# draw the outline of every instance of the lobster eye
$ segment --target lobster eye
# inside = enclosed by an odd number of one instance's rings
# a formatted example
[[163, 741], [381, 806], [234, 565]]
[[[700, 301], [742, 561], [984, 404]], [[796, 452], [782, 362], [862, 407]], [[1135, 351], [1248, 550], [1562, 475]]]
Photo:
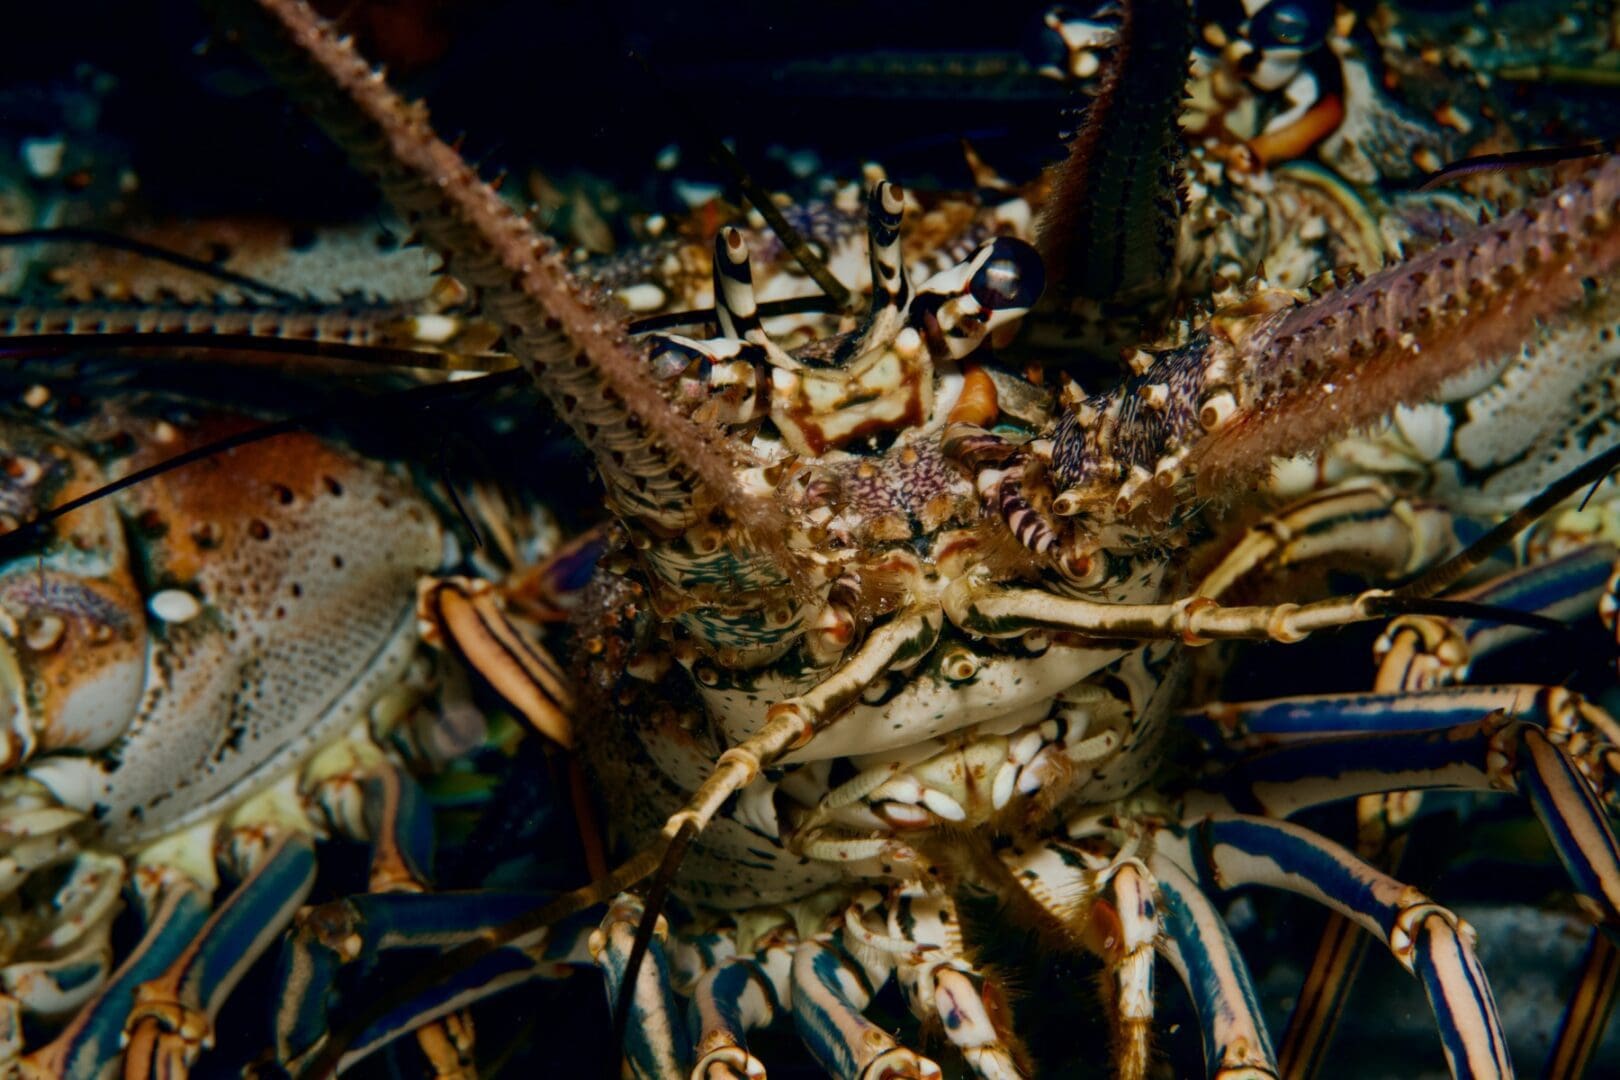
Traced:
[[654, 377], [662, 381], [672, 379], [686, 372], [696, 360], [706, 359], [702, 352], [688, 344], [668, 338], [653, 338], [655, 344], [650, 358]]
[[1253, 44], [1260, 48], [1279, 47], [1305, 50], [1317, 47], [1325, 38], [1329, 27], [1328, 6], [1318, 0], [1300, 0], [1300, 2], [1274, 2], [1256, 18], [1250, 36]]
[[1031, 245], [1015, 238], [1001, 237], [994, 240], [990, 256], [974, 275], [969, 284], [970, 294], [986, 310], [1025, 309], [1032, 307], [1044, 289], [1044, 270], [1039, 255]]

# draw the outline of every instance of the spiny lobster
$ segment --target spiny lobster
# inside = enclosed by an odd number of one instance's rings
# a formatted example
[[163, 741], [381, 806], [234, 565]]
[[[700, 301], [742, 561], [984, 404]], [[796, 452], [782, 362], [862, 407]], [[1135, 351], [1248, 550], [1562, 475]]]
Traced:
[[[861, 1015], [891, 973], [979, 1075], [1011, 1077], [1031, 1070], [995, 979], [973, 960], [956, 908], [974, 890], [990, 891], [1058, 939], [1099, 955], [1120, 1075], [1149, 1070], [1155, 949], [1186, 979], [1205, 1034], [1209, 1073], [1229, 1077], [1279, 1074], [1248, 974], [1207, 892], [1261, 883], [1312, 895], [1375, 933], [1426, 985], [1455, 1075], [1508, 1075], [1504, 1035], [1467, 926], [1444, 907], [1286, 817], [1307, 805], [1377, 792], [1439, 786], [1517, 790], [1529, 797], [1598, 922], [1612, 927], [1620, 902], [1620, 862], [1606, 816], [1614, 722], [1588, 703], [1548, 695], [1537, 722], [1517, 716], [1512, 694], [1402, 696], [1369, 721], [1337, 699], [1303, 704], [1283, 721], [1207, 708], [1233, 765], [1175, 790], [1155, 787], [1195, 646], [1221, 639], [1297, 640], [1322, 630], [1397, 614], [1463, 578], [1495, 544], [1610, 468], [1609, 454], [1575, 472], [1449, 560], [1462, 528], [1442, 506], [1373, 485], [1331, 491], [1272, 515], [1200, 573], [1181, 554], [1280, 457], [1314, 451], [1513, 354], [1550, 324], [1604, 310], [1601, 281], [1620, 259], [1620, 165], [1610, 162], [1515, 212], [1314, 300], [1261, 287], [1193, 323], [1183, 341], [1145, 353], [1118, 386], [1044, 402], [979, 349], [995, 331], [1035, 306], [1044, 271], [1032, 247], [1003, 236], [917, 287], [897, 254], [905, 193], [882, 182], [869, 195], [872, 305], [859, 328], [798, 350], [778, 346], [760, 322], [741, 234], [721, 231], [713, 264], [719, 338], [631, 338], [621, 317], [388, 84], [298, 2], [222, 5], [226, 22], [446, 257], [598, 467], [618, 528], [617, 545], [579, 620], [592, 645], [576, 725], [616, 833], [639, 852], [591, 887], [489, 929], [530, 897], [487, 898], [458, 912], [434, 908], [436, 940], [478, 943], [411, 1007], [413, 1021], [437, 1020], [508, 979], [531, 950], [564, 950], [566, 915], [614, 899], [586, 946], [628, 1022], [623, 1052], [636, 1075], [760, 1076], [745, 1035], [785, 1012], [826, 1069], [847, 1077], [932, 1076], [940, 1070]], [[323, 931], [291, 950], [292, 1006], [277, 1025], [278, 1056], [318, 1072], [352, 1060], [356, 1027], [328, 1035], [322, 1003], [348, 941]], [[1297, 603], [1223, 603], [1248, 580], [1319, 560], [1352, 563], [1407, 585]], [[1529, 593], [1562, 581], [1556, 604], [1591, 601], [1608, 558], [1590, 552], [1494, 588]], [[436, 897], [400, 896], [370, 907], [374, 935]], [[658, 910], [670, 886], [693, 914], [670, 940]], [[1410, 627], [1390, 630], [1389, 654], [1410, 660]], [[200, 1036], [177, 1025], [174, 1055], [190, 1059]], [[690, 1036], [672, 986], [678, 978], [693, 1003]], [[658, 871], [647, 903], [623, 891]]]

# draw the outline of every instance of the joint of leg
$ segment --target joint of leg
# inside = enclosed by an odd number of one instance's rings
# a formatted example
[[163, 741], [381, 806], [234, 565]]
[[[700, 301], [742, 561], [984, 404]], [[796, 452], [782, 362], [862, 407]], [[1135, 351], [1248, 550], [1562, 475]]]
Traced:
[[1409, 972], [1415, 973], [1415, 955], [1417, 943], [1424, 924], [1429, 918], [1438, 918], [1468, 945], [1472, 946], [1475, 936], [1473, 929], [1450, 910], [1436, 903], [1417, 890], [1409, 889], [1403, 895], [1400, 908], [1394, 920], [1389, 936], [1388, 943], [1391, 953]]
[[717, 760], [716, 770], [728, 769], [740, 770], [742, 776], [736, 787], [745, 787], [758, 776], [761, 766], [759, 759], [752, 751], [741, 746], [734, 746], [723, 752]]
[[1269, 638], [1280, 643], [1291, 644], [1304, 640], [1308, 635], [1292, 626], [1292, 620], [1300, 605], [1290, 603], [1276, 605], [1266, 622], [1266, 633]]
[[[861, 1074], [860, 1080], [937, 1080], [942, 1074], [939, 1066], [929, 1059], [903, 1047], [894, 1046], [875, 1057]], [[877, 1028], [867, 1031], [868, 1036], [877, 1035], [885, 1042], [892, 1041]]]
[[190, 1052], [213, 1045], [212, 1028], [206, 1013], [176, 1000], [169, 988], [158, 981], [144, 983], [137, 989], [136, 998], [125, 1024], [125, 1035], [129, 1038], [142, 1023], [152, 1023], [163, 1033], [178, 1037], [190, 1048]]
[[742, 1047], [732, 1045], [712, 1049], [702, 1055], [691, 1075], [694, 1080], [754, 1080], [767, 1076], [764, 1064]]
[[1517, 773], [1519, 752], [1525, 727], [1523, 722], [1514, 720], [1503, 710], [1497, 710], [1481, 721], [1487, 737], [1487, 749], [1485, 767], [1488, 782], [1496, 790], [1514, 792], [1518, 790]]
[[1178, 621], [1180, 634], [1183, 644], [1189, 647], [1196, 647], [1209, 644], [1211, 639], [1200, 636], [1195, 629], [1195, 624], [1198, 614], [1206, 610], [1214, 609], [1220, 606], [1216, 600], [1205, 596], [1196, 596], [1191, 598], [1184, 604]]
[[[786, 701], [775, 704], [766, 711], [766, 727], [778, 726], [784, 728], [792, 727], [792, 731], [783, 747], [788, 750], [797, 749], [807, 744], [815, 733], [814, 723], [800, 703], [793, 701]], [[733, 748], [725, 754], [734, 752], [737, 748]], [[725, 761], [724, 753], [720, 760]]]
[[362, 917], [348, 900], [340, 900], [309, 907], [296, 916], [293, 934], [296, 940], [334, 953], [342, 963], [350, 963], [359, 957], [363, 947], [363, 938], [359, 930]]

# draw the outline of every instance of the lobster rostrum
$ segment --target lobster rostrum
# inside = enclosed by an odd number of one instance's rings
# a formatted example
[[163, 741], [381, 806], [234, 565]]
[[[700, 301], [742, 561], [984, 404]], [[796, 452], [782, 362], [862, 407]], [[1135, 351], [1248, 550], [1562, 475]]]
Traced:
[[[846, 1077], [938, 1076], [939, 1068], [862, 1015], [889, 976], [979, 1076], [1032, 1072], [997, 979], [975, 958], [957, 909], [965, 896], [990, 891], [1062, 943], [1100, 957], [1117, 1072], [1135, 1078], [1150, 1068], [1156, 950], [1188, 983], [1213, 1076], [1281, 1075], [1247, 970], [1210, 896], [1249, 883], [1303, 892], [1364, 927], [1425, 984], [1455, 1075], [1509, 1075], [1505, 1037], [1467, 925], [1419, 891], [1286, 817], [1320, 802], [1432, 786], [1518, 791], [1530, 798], [1596, 921], [1612, 927], [1620, 898], [1620, 867], [1607, 818], [1615, 722], [1574, 696], [1494, 688], [1430, 694], [1420, 674], [1496, 643], [1456, 621], [1393, 623], [1374, 696], [1174, 712], [1189, 681], [1189, 647], [1228, 637], [1282, 641], [1394, 613], [1477, 565], [1478, 545], [1404, 587], [1296, 603], [1229, 604], [1222, 598], [1276, 571], [1327, 559], [1393, 580], [1434, 565], [1468, 535], [1446, 506], [1373, 483], [1320, 493], [1272, 515], [1202, 571], [1185, 556], [1280, 457], [1308, 453], [1487, 373], [1537, 363], [1518, 349], [1561, 326], [1588, 333], [1607, 316], [1599, 283], [1620, 258], [1620, 168], [1610, 162], [1521, 210], [1323, 296], [1252, 287], [1138, 356], [1118, 386], [1048, 393], [984, 349], [1038, 304], [1048, 270], [1024, 238], [1000, 235], [915, 285], [900, 253], [907, 195], [883, 181], [867, 197], [871, 306], [856, 327], [790, 349], [765, 330], [741, 233], [722, 229], [712, 259], [717, 338], [628, 334], [623, 316], [360, 59], [299, 2], [225, 3], [223, 22], [278, 76], [445, 257], [596, 464], [617, 526], [613, 550], [577, 617], [587, 656], [573, 726], [618, 840], [638, 853], [599, 883], [538, 911], [532, 896], [433, 897], [397, 843], [383, 842], [371, 896], [310, 912], [285, 950], [274, 1054], [286, 1067], [337, 1068], [414, 1024], [441, 1069], [464, 1068], [462, 1005], [563, 962], [599, 965], [627, 1022], [623, 1054], [636, 1076], [762, 1076], [747, 1034], [787, 1015], [825, 1069]], [[165, 843], [141, 862], [209, 872], [176, 852], [175, 831], [235, 805], [243, 790], [292, 776], [415, 646], [414, 632], [372, 628], [385, 663], [349, 666], [274, 747], [249, 723], [225, 733], [230, 769], [200, 765], [175, 798], [140, 776], [157, 757], [51, 759], [58, 746], [140, 741], [165, 723], [161, 696], [133, 716], [107, 716], [103, 700], [129, 700], [142, 599], [112, 571], [47, 587], [18, 564], [16, 588], [64, 604], [12, 635], [27, 644], [80, 633], [125, 643], [78, 696], [19, 708], [11, 759], [32, 759], [22, 811], [96, 807], [110, 851]], [[148, 937], [180, 952], [143, 947], [110, 982], [80, 981], [97, 1001], [24, 1067], [51, 1074], [102, 1070], [127, 1027], [126, 1071], [188, 1067], [242, 966], [275, 936], [307, 891], [308, 847], [240, 808], [229, 834], [252, 878], [211, 918], [184, 885], [158, 889]], [[310, 439], [271, 498], [289, 519], [250, 509], [219, 550], [251, 565], [273, 622], [309, 559], [261, 573], [254, 546], [284, 535], [325, 550], [326, 529], [411, 536], [347, 590], [396, 599], [434, 565], [435, 521], [403, 488], [373, 500], [406, 520], [320, 523], [334, 479], [345, 494], [375, 471]], [[553, 670], [476, 585], [427, 587], [420, 609], [555, 741], [569, 742], [568, 696]], [[380, 948], [464, 940], [483, 946], [388, 1016], [332, 1034], [325, 1007], [338, 968]], [[201, 602], [243, 574], [198, 563], [171, 528], [145, 558], [165, 587], [145, 600], [164, 648], [214, 621], [263, 617], [251, 600], [216, 612]], [[1589, 547], [1477, 594], [1542, 612], [1596, 605], [1612, 550]], [[378, 798], [337, 818], [369, 824], [408, 816], [399, 774], [357, 736], [314, 761], [317, 786], [332, 768]], [[1156, 785], [1178, 721], [1205, 733], [1224, 770], [1190, 785]], [[201, 517], [183, 480], [160, 480], [118, 509], [138, 524], [173, 505], [188, 526]], [[1080, 297], [1115, 305], [1143, 283], [1141, 258], [1097, 268], [1098, 251], [1067, 249], [1113, 293]], [[1562, 444], [1543, 469], [1554, 477], [1609, 444], [1603, 434]], [[114, 551], [115, 508], [102, 506], [100, 530], [51, 552]], [[554, 916], [606, 900], [608, 916], [585, 936]], [[286, 779], [263, 801], [277, 827], [292, 819]], [[686, 919], [671, 932], [659, 911], [669, 875]], [[1536, 474], [1500, 496], [1520, 502], [1550, 477]], [[622, 892], [662, 864], [647, 899]], [[218, 959], [258, 930], [234, 966]]]

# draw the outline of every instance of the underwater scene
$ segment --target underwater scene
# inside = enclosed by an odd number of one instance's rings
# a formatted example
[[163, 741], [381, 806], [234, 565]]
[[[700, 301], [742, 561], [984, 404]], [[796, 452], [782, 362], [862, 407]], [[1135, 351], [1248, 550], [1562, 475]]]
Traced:
[[1620, 6], [1605, 0], [1120, 0], [1025, 4], [424, 0], [95, 0], [7, 9], [0, 46], [0, 1078], [621, 1076], [652, 1080], [1208, 1077], [1222, 1080], [1620, 1075], [1620, 681]]

